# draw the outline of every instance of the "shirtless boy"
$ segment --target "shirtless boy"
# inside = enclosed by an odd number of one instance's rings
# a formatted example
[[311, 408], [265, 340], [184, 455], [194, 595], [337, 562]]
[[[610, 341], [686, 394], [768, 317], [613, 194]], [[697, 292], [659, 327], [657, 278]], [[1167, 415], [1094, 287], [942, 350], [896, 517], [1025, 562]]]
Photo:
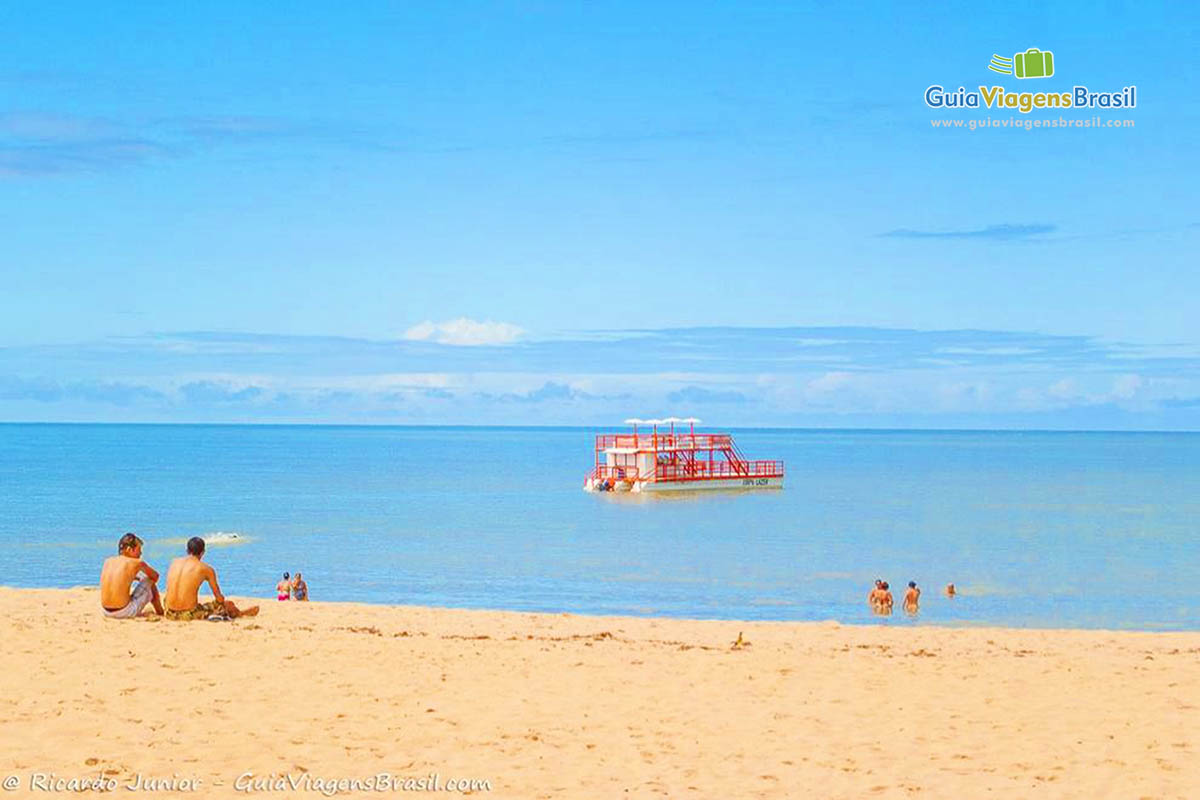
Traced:
[[[174, 620], [204, 620], [213, 615], [225, 615], [231, 618], [257, 615], [259, 607], [253, 606], [244, 610], [238, 609], [233, 602], [224, 597], [219, 587], [215, 570], [201, 560], [205, 550], [205, 540], [193, 536], [187, 543], [187, 556], [174, 559], [169, 568], [167, 578], [166, 607], [165, 617]], [[205, 603], [199, 603], [198, 590], [202, 583], [208, 583], [215, 600]]]
[[919, 607], [919, 599], [921, 591], [914, 581], [910, 581], [904, 599], [904, 607], [905, 611], [911, 614], [916, 613]]
[[[147, 604], [152, 603], [156, 613], [162, 615], [163, 611], [157, 586], [159, 573], [141, 559], [143, 541], [132, 533], [125, 533], [118, 542], [118, 555], [105, 560], [100, 579], [101, 603], [106, 617], [117, 619], [127, 619], [139, 616]], [[144, 577], [134, 584], [139, 574]]]

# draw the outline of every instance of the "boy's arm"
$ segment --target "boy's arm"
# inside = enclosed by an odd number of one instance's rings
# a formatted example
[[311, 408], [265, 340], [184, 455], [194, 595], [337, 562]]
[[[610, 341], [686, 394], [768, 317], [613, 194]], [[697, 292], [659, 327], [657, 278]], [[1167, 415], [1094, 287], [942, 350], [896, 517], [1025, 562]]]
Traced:
[[213, 592], [215, 600], [220, 603], [223, 603], [225, 599], [219, 587], [215, 571], [211, 566], [207, 566], [206, 580]]
[[139, 570], [144, 573], [147, 579], [156, 585], [159, 578], [159, 573], [155, 570], [147, 563], [144, 561], [139, 561]]

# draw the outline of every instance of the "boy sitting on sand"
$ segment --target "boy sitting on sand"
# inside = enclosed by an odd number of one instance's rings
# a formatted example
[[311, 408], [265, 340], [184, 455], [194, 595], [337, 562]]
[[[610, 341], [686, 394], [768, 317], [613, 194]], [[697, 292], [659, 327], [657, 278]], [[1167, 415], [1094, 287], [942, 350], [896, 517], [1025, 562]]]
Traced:
[[[159, 573], [141, 559], [143, 541], [133, 533], [125, 533], [118, 542], [118, 555], [105, 560], [100, 579], [101, 603], [106, 617], [117, 619], [126, 619], [138, 617], [148, 603], [152, 603], [157, 614], [162, 615], [163, 611], [157, 586]], [[144, 577], [134, 585], [134, 581], [140, 573]]]
[[[258, 615], [259, 607], [255, 606], [242, 610], [221, 594], [214, 568], [202, 561], [206, 543], [199, 537], [192, 537], [187, 543], [187, 556], [174, 559], [169, 568], [167, 578], [166, 608], [165, 617], [174, 620], [203, 620], [215, 615], [233, 618]], [[215, 599], [206, 603], [198, 602], [198, 590], [202, 583], [208, 583]]]

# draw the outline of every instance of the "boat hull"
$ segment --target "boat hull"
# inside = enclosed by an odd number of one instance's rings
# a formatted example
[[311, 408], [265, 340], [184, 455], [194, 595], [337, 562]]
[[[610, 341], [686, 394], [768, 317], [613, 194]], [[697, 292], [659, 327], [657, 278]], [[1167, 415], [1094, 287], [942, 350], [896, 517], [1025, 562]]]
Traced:
[[[686, 481], [638, 481], [631, 483], [622, 481], [617, 483], [611, 491], [620, 492], [645, 493], [687, 492], [720, 490], [724, 491], [737, 490], [782, 489], [784, 485], [782, 476], [762, 477], [709, 479]], [[584, 492], [601, 491], [593, 480], [585, 483]]]
[[773, 477], [758, 477], [696, 480], [692, 481], [646, 481], [636, 483], [631, 491], [645, 493], [679, 492], [721, 490], [782, 489], [784, 484], [782, 475]]

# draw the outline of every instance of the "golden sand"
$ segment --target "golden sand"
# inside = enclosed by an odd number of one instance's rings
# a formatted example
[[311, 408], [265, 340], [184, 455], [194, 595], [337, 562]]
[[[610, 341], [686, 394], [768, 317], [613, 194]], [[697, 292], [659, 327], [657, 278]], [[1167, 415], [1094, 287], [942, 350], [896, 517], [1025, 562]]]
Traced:
[[[503, 798], [1008, 797], [1185, 797], [1200, 789], [1200, 634], [690, 621], [264, 601], [261, 616], [229, 623], [105, 620], [95, 590], [0, 590], [0, 778], [21, 782], [13, 796], [53, 796], [53, 791], [30, 790], [31, 779], [52, 788], [99, 777], [123, 791], [132, 781], [159, 781], [150, 797], [309, 797], [384, 772], [394, 779], [488, 780], [470, 796]], [[371, 796], [364, 783], [344, 796]], [[749, 645], [730, 649], [740, 631]]]

